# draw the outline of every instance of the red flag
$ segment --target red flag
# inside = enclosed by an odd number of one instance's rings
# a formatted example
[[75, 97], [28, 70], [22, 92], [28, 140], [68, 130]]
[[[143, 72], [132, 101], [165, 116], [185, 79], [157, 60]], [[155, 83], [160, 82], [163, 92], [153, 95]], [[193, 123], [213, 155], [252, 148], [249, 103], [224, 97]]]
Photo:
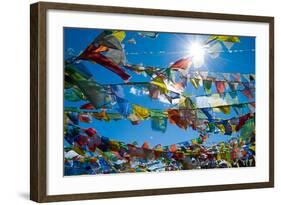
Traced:
[[249, 113], [245, 115], [240, 117], [239, 119], [239, 123], [236, 127], [236, 131], [239, 131], [241, 129], [248, 119], [250, 119], [253, 115], [250, 113]]
[[146, 140], [142, 146], [143, 149], [149, 149], [149, 144]]
[[94, 108], [92, 104], [90, 103], [86, 103], [88, 104], [85, 104], [81, 106], [80, 105], [80, 109], [93, 110]]
[[183, 129], [187, 129], [189, 123], [187, 119], [181, 116], [181, 114], [179, 110], [175, 109], [169, 109], [167, 110], [168, 114], [168, 118], [170, 122], [170, 123], [175, 124], [179, 127]]
[[241, 92], [247, 97], [249, 98], [247, 99], [253, 99], [254, 98], [250, 89], [245, 89]]
[[87, 123], [91, 123], [92, 121], [92, 119], [90, 115], [86, 114], [83, 114], [79, 115], [79, 120], [82, 122]]
[[77, 58], [79, 59], [93, 61], [103, 66], [113, 72], [119, 76], [124, 80], [128, 80], [131, 76], [124, 71], [121, 67], [116, 64], [111, 60], [99, 52], [97, 52], [97, 48], [95, 47], [91, 44], [91, 45], [87, 47], [87, 49]]
[[185, 58], [181, 59], [177, 61], [170, 66], [170, 68], [174, 69], [172, 70], [184, 69], [184, 70], [190, 67], [192, 63], [191, 58]]
[[223, 81], [216, 81], [215, 83], [217, 91], [219, 91], [217, 92], [221, 94], [224, 93], [225, 89], [225, 82]]
[[177, 145], [176, 144], [172, 144], [171, 146], [170, 144], [170, 151], [172, 152], [176, 152], [177, 150]]
[[84, 131], [87, 135], [91, 137], [97, 133], [95, 129], [91, 128], [87, 128], [89, 129], [85, 129]]

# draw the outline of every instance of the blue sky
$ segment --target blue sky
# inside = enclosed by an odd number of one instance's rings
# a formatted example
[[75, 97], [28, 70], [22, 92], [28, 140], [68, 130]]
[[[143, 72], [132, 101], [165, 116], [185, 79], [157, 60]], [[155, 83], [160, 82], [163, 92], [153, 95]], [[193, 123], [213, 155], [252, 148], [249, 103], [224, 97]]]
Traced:
[[[124, 46], [128, 63], [137, 64], [141, 63], [145, 66], [149, 66], [168, 67], [171, 63], [185, 56], [185, 52], [190, 42], [197, 40], [203, 41], [209, 37], [206, 35], [183, 34], [169, 33], [160, 33], [157, 38], [153, 39], [147, 37], [143, 38], [133, 31], [126, 31], [126, 37], [123, 41]], [[141, 121], [141, 124], [133, 126], [130, 121], [124, 120], [105, 122], [94, 120], [92, 124], [80, 123], [84, 127], [93, 127], [102, 135], [113, 139], [130, 143], [136, 140], [140, 146], [144, 141], [148, 141], [152, 146], [158, 144], [167, 145], [193, 139], [198, 137], [198, 132], [194, 131], [190, 129], [186, 130], [181, 129], [175, 125], [168, 123], [167, 131], [164, 133], [155, 131], [151, 129], [151, 122], [150, 119]], [[236, 44], [231, 48], [232, 52], [222, 52], [219, 57], [214, 59], [205, 54], [205, 62], [203, 66], [199, 68], [191, 68], [191, 70], [201, 70], [214, 72], [237, 73], [255, 73], [255, 37], [240, 37], [240, 43]], [[66, 58], [69, 53], [76, 55], [86, 48], [102, 30], [94, 29], [64, 28], [64, 53]], [[84, 61], [83, 63], [87, 66], [92, 73], [96, 81], [102, 84], [121, 83], [124, 81], [113, 73], [99, 65]], [[149, 96], [145, 95], [137, 96], [130, 93], [131, 86], [124, 86], [125, 96], [130, 102], [135, 103], [148, 108], [167, 109], [171, 105], [155, 100], [151, 100]], [[219, 141], [224, 141], [232, 137], [216, 134], [210, 134], [210, 137], [206, 143], [215, 143]], [[128, 71], [132, 77], [129, 82], [148, 82], [149, 78], [142, 75], [138, 75], [132, 72]], [[200, 95], [204, 94], [203, 88], [195, 89], [189, 84], [185, 90], [186, 93], [194, 95]], [[78, 106], [86, 102], [76, 103], [72, 103], [65, 101], [65, 106]], [[217, 117], [231, 118], [234, 114], [233, 112], [229, 115], [217, 114]], [[238, 95], [240, 103], [248, 100], [242, 95]], [[136, 44], [131, 44], [127, 41], [133, 38], [136, 40]], [[214, 85], [211, 89], [215, 91]]]

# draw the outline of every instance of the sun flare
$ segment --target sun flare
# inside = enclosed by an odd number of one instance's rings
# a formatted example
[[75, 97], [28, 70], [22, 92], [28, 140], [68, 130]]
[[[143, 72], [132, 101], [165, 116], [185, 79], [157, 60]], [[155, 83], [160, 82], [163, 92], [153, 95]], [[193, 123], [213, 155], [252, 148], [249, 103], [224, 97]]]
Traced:
[[192, 58], [194, 67], [199, 67], [203, 65], [204, 64], [205, 48], [203, 45], [198, 42], [192, 42], [189, 47], [188, 51], [189, 53]]

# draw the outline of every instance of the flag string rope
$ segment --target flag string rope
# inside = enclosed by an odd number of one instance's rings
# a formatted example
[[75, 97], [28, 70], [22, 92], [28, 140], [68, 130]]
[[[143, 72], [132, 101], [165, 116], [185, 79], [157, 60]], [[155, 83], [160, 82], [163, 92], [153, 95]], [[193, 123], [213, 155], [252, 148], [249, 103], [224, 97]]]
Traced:
[[[216, 108], [221, 108], [230, 106], [241, 106], [246, 105], [253, 104], [256, 102], [254, 101], [250, 101], [252, 102], [236, 103], [224, 105], [212, 106], [208, 107], [192, 108], [178, 108], [172, 107], [165, 110], [161, 109], [145, 108], [152, 111], [161, 112], [165, 112], [170, 109], [179, 110], [183, 110], [181, 111], [188, 110], [195, 110], [206, 109], [211, 108], [209, 109]], [[83, 112], [99, 112], [96, 110], [112, 110], [112, 108], [108, 108], [96, 109], [95, 110], [91, 109], [78, 109], [71, 107], [64, 107], [64, 110], [67, 111], [73, 111], [75, 110]], [[135, 103], [131, 103], [129, 104], [136, 105], [142, 107], [144, 107]]]
[[[165, 55], [182, 54], [188, 54], [188, 51], [186, 50], [184, 51], [166, 51], [168, 52], [162, 51], [155, 51], [139, 52], [127, 52], [124, 54], [129, 55]], [[212, 53], [233, 53], [250, 52], [255, 52], [255, 49], [231, 49], [227, 50], [217, 51], [212, 51]]]
[[[193, 98], [200, 97], [205, 97], [203, 96], [209, 97], [216, 96], [218, 93], [221, 96], [225, 96], [226, 94], [235, 93], [237, 92], [242, 93], [246, 90], [255, 91], [255, 88], [245, 88], [243, 89], [238, 89], [234, 91], [218, 92], [213, 92], [209, 94], [204, 93], [206, 94], [196, 95], [186, 95], [186, 97], [195, 97]], [[109, 84], [101, 84], [101, 86], [105, 86], [105, 87], [109, 86], [110, 87], [119, 85], [124, 86], [144, 86], [152, 84], [149, 82], [136, 82], [132, 83], [128, 82], [129, 83], [125, 83]], [[178, 94], [180, 94], [174, 91], [169, 91]]]

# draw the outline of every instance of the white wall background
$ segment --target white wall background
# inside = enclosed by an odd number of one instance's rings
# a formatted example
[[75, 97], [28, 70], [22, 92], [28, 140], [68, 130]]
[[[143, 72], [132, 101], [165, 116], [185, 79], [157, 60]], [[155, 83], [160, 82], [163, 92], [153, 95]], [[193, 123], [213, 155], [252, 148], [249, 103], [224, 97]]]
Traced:
[[[0, 103], [1, 112], [0, 135], [0, 204], [18, 204], [22, 205], [34, 203], [28, 200], [29, 196], [29, 4], [36, 1], [16, 0], [7, 0], [1, 2], [1, 11], [0, 52], [1, 60], [0, 67], [1, 71], [0, 76], [0, 94], [1, 98]], [[213, 12], [275, 16], [275, 78], [276, 82], [275, 87], [276, 91], [275, 96], [275, 124], [276, 128], [275, 135], [275, 145], [276, 185], [274, 189], [245, 190], [175, 195], [131, 198], [111, 199], [91, 201], [65, 202], [59, 204], [90, 204], [94, 203], [98, 205], [107, 204], [147, 204], [152, 202], [158, 204], [217, 204], [257, 204], [266, 204], [271, 202], [280, 201], [281, 192], [280, 163], [281, 152], [279, 149], [280, 140], [278, 128], [280, 124], [281, 109], [279, 108], [281, 93], [279, 90], [281, 85], [279, 79], [281, 72], [279, 69], [281, 65], [280, 53], [281, 17], [279, 1], [275, 0], [235, 0], [231, 1], [227, 0], [123, 0], [105, 0], [101, 1], [95, 0], [77, 0], [71, 1], [59, 0], [63, 2], [110, 5], [119, 6], [153, 8]]]

